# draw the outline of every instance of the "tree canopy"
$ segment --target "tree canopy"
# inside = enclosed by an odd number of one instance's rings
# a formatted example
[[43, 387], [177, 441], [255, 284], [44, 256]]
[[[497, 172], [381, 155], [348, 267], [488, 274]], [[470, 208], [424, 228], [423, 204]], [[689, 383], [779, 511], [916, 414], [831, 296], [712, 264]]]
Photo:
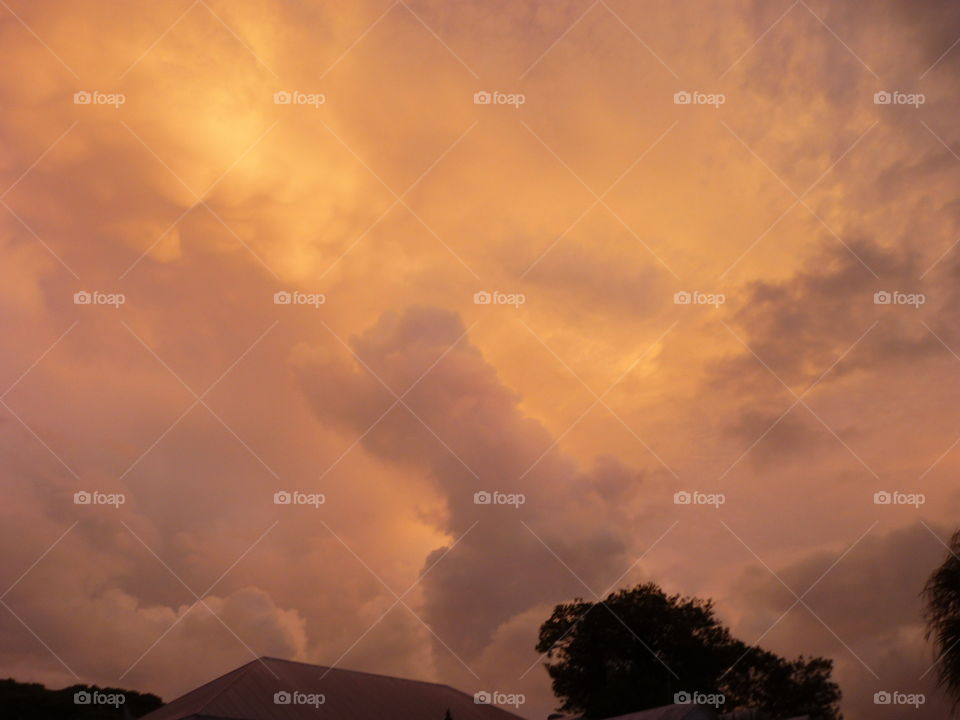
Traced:
[[548, 671], [563, 711], [581, 713], [590, 720], [596, 720], [675, 703], [679, 693], [716, 700], [722, 712], [751, 707], [774, 719], [808, 715], [814, 720], [839, 720], [840, 687], [831, 680], [832, 660], [800, 657], [792, 661], [734, 638], [715, 616], [712, 601], [667, 594], [653, 582], [614, 592], [601, 602], [574, 601], [556, 606], [550, 618], [541, 625], [536, 651], [546, 654]]
[[[1, 679], [0, 684], [0, 705], [3, 717], [12, 720], [33, 720], [38, 717], [47, 720], [123, 720], [133, 717], [140, 717], [162, 706], [162, 700], [155, 695], [113, 688], [102, 688], [86, 685], [76, 685], [57, 690], [49, 689], [39, 683], [24, 683], [11, 679]], [[75, 696], [80, 693], [110, 695], [123, 695], [123, 705], [77, 704]]]
[[953, 699], [955, 711], [960, 703], [960, 557], [960, 530], [952, 536], [946, 559], [932, 574], [924, 588], [925, 614], [927, 625], [927, 639], [933, 639], [937, 657], [937, 670], [939, 683]]

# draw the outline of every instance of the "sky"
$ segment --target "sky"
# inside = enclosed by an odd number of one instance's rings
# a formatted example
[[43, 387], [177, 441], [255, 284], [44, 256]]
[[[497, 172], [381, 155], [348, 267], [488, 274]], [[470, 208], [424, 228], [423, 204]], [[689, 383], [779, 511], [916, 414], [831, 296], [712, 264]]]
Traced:
[[536, 646], [538, 628], [556, 604], [654, 580], [668, 591], [713, 598], [720, 618], [738, 637], [789, 657], [822, 655], [833, 659], [847, 718], [904, 717], [905, 708], [874, 705], [875, 692], [924, 693], [920, 717], [945, 715], [918, 595], [959, 522], [960, 235], [958, 102], [960, 7], [946, 0], [507, 1], [363, 0], [356, 2], [2, 0], [0, 4], [0, 284], [0, 449], [1, 453], [0, 674], [60, 687], [82, 681], [152, 691], [170, 699], [261, 654], [447, 683], [465, 690], [524, 694], [520, 715], [540, 719], [557, 706]]

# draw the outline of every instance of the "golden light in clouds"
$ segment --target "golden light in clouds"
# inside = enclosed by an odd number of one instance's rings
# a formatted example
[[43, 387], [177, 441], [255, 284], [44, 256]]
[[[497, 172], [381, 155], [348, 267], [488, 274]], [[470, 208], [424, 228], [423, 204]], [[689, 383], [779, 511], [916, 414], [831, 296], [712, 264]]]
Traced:
[[[871, 717], [877, 689], [932, 691], [916, 595], [956, 522], [957, 290], [957, 10], [948, 2], [360, 2], [6, 3], [0, 7], [0, 139], [3, 347], [3, 588], [9, 587], [0, 673], [62, 686], [76, 679], [152, 690], [169, 697], [248, 660], [252, 652], [527, 694], [526, 716], [541, 717], [555, 705], [533, 649], [538, 624], [558, 601], [652, 578], [673, 591], [713, 597], [737, 635], [783, 654], [832, 657], [849, 718]], [[524, 492], [519, 510], [475, 505], [474, 492]], [[721, 509], [675, 505], [676, 491], [723, 492]], [[325, 494], [320, 508], [275, 506], [277, 490]], [[123, 494], [121, 508], [74, 505], [77, 491]], [[875, 505], [877, 491], [923, 493], [922, 507]], [[513, 296], [513, 304], [476, 304], [476, 292]], [[830, 568], [799, 608], [777, 578], [800, 594]], [[502, 93], [505, 103], [475, 104], [477, 92]], [[75, 304], [76, 292], [101, 293], [91, 304]]]

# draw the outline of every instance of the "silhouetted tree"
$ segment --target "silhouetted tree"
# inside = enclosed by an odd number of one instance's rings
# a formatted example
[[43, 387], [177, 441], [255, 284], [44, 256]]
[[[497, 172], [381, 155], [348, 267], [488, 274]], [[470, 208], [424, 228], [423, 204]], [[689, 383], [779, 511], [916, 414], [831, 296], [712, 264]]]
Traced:
[[960, 702], [960, 609], [960, 531], [956, 531], [951, 539], [947, 556], [942, 564], [932, 574], [925, 586], [923, 593], [925, 604], [924, 608], [927, 625], [927, 639], [933, 639], [937, 657], [937, 671], [939, 683], [951, 697], [955, 715]]
[[723, 711], [750, 707], [777, 718], [808, 715], [815, 720], [841, 720], [838, 708], [840, 689], [831, 679], [832, 661], [824, 658], [799, 658], [791, 662], [763, 649], [740, 642], [715, 617], [712, 602], [691, 597], [667, 596], [656, 584], [650, 583], [610, 594], [604, 601], [595, 603], [580, 600], [556, 606], [550, 618], [541, 626], [536, 649], [553, 661], [546, 663], [555, 694], [562, 702], [562, 711], [581, 713], [588, 719], [605, 718], [675, 703], [675, 692], [724, 694]]
[[[100, 688], [96, 686], [76, 685], [58, 690], [51, 690], [38, 683], [23, 683], [10, 679], [0, 680], [0, 715], [6, 720], [119, 720], [132, 717], [140, 717], [162, 706], [162, 700], [153, 694], [141, 693], [115, 688]], [[123, 694], [125, 701], [118, 707], [108, 705], [76, 704], [74, 695], [83, 692], [91, 693], [95, 691], [106, 694]]]

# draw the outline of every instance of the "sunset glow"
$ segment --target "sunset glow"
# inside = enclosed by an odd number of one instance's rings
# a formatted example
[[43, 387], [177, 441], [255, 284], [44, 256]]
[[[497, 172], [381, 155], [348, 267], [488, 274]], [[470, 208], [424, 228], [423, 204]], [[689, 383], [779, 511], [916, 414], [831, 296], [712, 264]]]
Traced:
[[918, 596], [960, 517], [960, 285], [959, 5], [943, 0], [725, 0], [362, 0], [354, 2], [240, 0], [0, 0], [0, 315], [5, 334], [0, 361], [0, 538], [0, 675], [60, 687], [83, 681], [153, 692], [169, 699], [261, 655], [445, 683], [464, 690], [524, 694], [520, 716], [540, 720], [558, 706], [536, 647], [538, 629], [556, 604], [654, 580], [669, 592], [714, 599], [719, 617], [741, 638], [783, 655], [831, 657], [847, 720], [905, 716], [873, 702], [877, 691], [926, 693], [922, 717], [946, 717], [949, 702], [937, 691]]

